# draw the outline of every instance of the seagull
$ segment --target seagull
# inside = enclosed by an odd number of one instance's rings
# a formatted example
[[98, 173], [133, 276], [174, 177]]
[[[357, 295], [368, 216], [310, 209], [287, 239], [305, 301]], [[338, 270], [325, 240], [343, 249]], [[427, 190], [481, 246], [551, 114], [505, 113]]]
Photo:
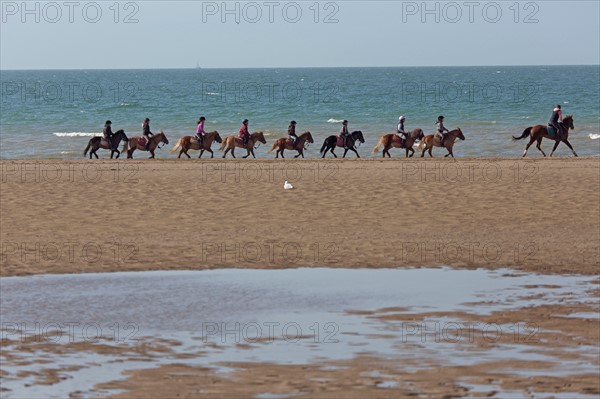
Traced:
[[294, 187], [287, 181], [286, 180], [284, 184], [284, 188], [285, 190], [289, 189], [293, 189]]

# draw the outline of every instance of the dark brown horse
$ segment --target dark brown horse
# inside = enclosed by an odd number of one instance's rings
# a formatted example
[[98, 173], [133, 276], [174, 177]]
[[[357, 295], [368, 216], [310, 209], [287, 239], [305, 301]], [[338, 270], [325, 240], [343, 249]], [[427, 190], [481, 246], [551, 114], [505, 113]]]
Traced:
[[247, 150], [247, 154], [242, 158], [247, 158], [250, 154], [255, 158], [254, 150], [255, 148], [255, 144], [259, 143], [266, 144], [266, 140], [264, 136], [263, 132], [255, 132], [250, 135], [248, 142], [246, 146], [244, 146], [243, 141], [239, 136], [235, 135], [229, 136], [224, 139], [219, 149], [219, 150], [224, 151], [223, 158], [225, 158], [228, 152], [231, 151], [231, 155], [235, 158], [234, 151], [236, 147], [244, 148]]
[[181, 148], [178, 158], [180, 158], [183, 153], [189, 158], [191, 158], [187, 151], [191, 149], [200, 151], [199, 158], [203, 155], [204, 151], [207, 151], [211, 153], [211, 158], [214, 158], [214, 154], [211, 148], [213, 141], [215, 141], [218, 143], [222, 143], [222, 140], [220, 136], [217, 131], [212, 131], [214, 132], [206, 133], [202, 141], [202, 148], [200, 148], [199, 142], [197, 138], [193, 136], [185, 136], [179, 139], [177, 143], [168, 153], [173, 153], [177, 151], [177, 149]]
[[568, 140], [568, 133], [569, 129], [574, 129], [573, 119], [573, 115], [569, 115], [564, 118], [562, 123], [563, 129], [563, 133], [560, 138], [554, 128], [550, 128], [552, 135], [549, 134], [547, 126], [543, 125], [536, 125], [525, 129], [520, 137], [513, 136], [513, 141], [525, 138], [529, 136], [530, 140], [526, 147], [522, 157], [525, 157], [530, 146], [537, 141], [536, 147], [546, 158], [546, 155], [540, 146], [543, 138], [555, 140], [555, 144], [550, 155], [551, 157], [562, 140], [565, 144], [570, 148], [576, 158], [578, 156], [571, 145]]
[[391, 157], [389, 151], [391, 147], [398, 148], [406, 148], [406, 157], [412, 157], [415, 152], [413, 148], [414, 143], [417, 139], [422, 140], [424, 137], [423, 129], [417, 128], [407, 134], [407, 138], [403, 140], [395, 133], [385, 135], [381, 137], [377, 145], [373, 148], [372, 153], [377, 153], [382, 145], [384, 148], [382, 154], [382, 158], [386, 156]]
[[417, 152], [422, 150], [422, 156], [423, 158], [427, 150], [431, 158], [432, 156], [432, 147], [442, 147], [446, 148], [449, 153], [444, 156], [446, 157], [450, 156], [454, 157], [453, 152], [453, 146], [457, 138], [462, 140], [466, 140], [460, 128], [457, 128], [447, 133], [443, 146], [440, 139], [436, 134], [427, 135], [422, 139], [417, 148]]
[[292, 146], [292, 139], [284, 137], [276, 140], [271, 147], [268, 152], [270, 153], [277, 148], [276, 155], [277, 159], [280, 153], [283, 159], [284, 157], [284, 150], [295, 150], [299, 153], [293, 157], [297, 159], [300, 155], [304, 159], [304, 151], [309, 143], [314, 143], [313, 137], [310, 132], [305, 132], [298, 137]]
[[[332, 151], [338, 146], [343, 147], [343, 144], [341, 136], [332, 135], [325, 139], [324, 143], [320, 150], [321, 155], [323, 159], [329, 150], [337, 159], [337, 155]], [[363, 143], [365, 142], [362, 131], [355, 131], [347, 137], [346, 147], [343, 156], [344, 159], [349, 149], [354, 152], [359, 159], [360, 157], [355, 147], [355, 142]]]
[[[133, 158], [133, 153], [136, 149], [141, 151], [145, 151], [145, 146], [146, 138], [139, 136], [137, 137], [133, 137], [126, 141], [122, 151], [127, 153], [127, 158]], [[162, 130], [159, 134], [154, 134], [150, 139], [148, 147], [148, 150], [151, 154], [150, 159], [155, 158], [155, 150], [160, 143], [169, 144], [169, 142], [166, 136]]]
[[121, 152], [117, 148], [122, 140], [127, 141], [128, 139], [123, 129], [121, 129], [113, 134], [112, 139], [113, 148], [109, 148], [107, 140], [100, 136], [94, 137], [90, 139], [87, 146], [84, 151], [84, 155], [85, 157], [89, 149], [90, 153], [89, 158], [92, 159], [92, 155], [96, 156], [97, 160], [99, 158], [96, 152], [99, 149], [111, 149], [111, 154], [110, 158], [112, 159], [115, 152], [118, 159]]

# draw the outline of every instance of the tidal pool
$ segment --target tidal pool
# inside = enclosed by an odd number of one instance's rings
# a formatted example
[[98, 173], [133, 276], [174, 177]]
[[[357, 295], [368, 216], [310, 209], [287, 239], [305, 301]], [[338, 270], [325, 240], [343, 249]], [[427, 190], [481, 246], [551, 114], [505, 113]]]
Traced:
[[[311, 364], [331, 360], [349, 359], [364, 354], [402, 359], [422, 357], [422, 368], [432, 364], [471, 365], [486, 361], [514, 359], [536, 360], [550, 365], [542, 370], [545, 375], [598, 372], [597, 360], [558, 359], [542, 345], [516, 343], [494, 345], [488, 348], [468, 347], [468, 342], [443, 339], [443, 326], [452, 325], [452, 339], [463, 324], [463, 320], [441, 319], [428, 325], [412, 323], [387, 322], [370, 316], [369, 312], [387, 308], [401, 308], [405, 313], [442, 312], [466, 312], [475, 316], [539, 305], [599, 303], [589, 292], [597, 287], [598, 278], [573, 275], [539, 275], [508, 270], [461, 270], [446, 268], [386, 269], [309, 269], [264, 270], [233, 269], [197, 271], [172, 271], [8, 277], [0, 279], [0, 310], [2, 317], [2, 388], [1, 397], [11, 398], [39, 396], [41, 391], [48, 397], [65, 397], [74, 391], [87, 398], [106, 393], [93, 390], [95, 384], [123, 378], [122, 371], [173, 363], [207, 366], [224, 373], [230, 371], [221, 363], [231, 361]], [[139, 344], [169, 342], [169, 353], [145, 351], [143, 357], [134, 353]], [[49, 369], [59, 369], [60, 381], [49, 385], [36, 380], [36, 373]], [[99, 344], [133, 349], [122, 355], [93, 350]], [[490, 338], [513, 327], [499, 324], [494, 326]], [[29, 345], [27, 351], [22, 351], [21, 343], [37, 341], [54, 345]], [[580, 346], [582, 356], [597, 349]], [[90, 344], [72, 349], [78, 343]], [[386, 390], [394, 386], [386, 381]], [[66, 350], [55, 350], [62, 345]]]

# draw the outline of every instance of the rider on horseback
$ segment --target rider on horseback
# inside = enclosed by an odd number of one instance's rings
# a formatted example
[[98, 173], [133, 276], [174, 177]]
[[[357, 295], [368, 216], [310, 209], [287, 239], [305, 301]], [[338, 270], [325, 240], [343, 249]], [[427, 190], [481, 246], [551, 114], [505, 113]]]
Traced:
[[243, 145], [246, 149], [250, 136], [248, 128], [248, 119], [244, 119], [242, 123], [242, 125], [239, 131], [239, 136], [243, 141]]
[[198, 141], [199, 145], [199, 148], [203, 149], [203, 139], [206, 133], [204, 130], [204, 123], [206, 119], [203, 115], [199, 119], [195, 136]]
[[444, 143], [447, 133], [449, 133], [448, 129], [445, 128], [443, 124], [444, 116], [440, 115], [437, 120], [436, 125], [437, 129], [435, 134], [439, 139], [443, 148], [444, 144]]
[[404, 125], [405, 117], [400, 115], [397, 127], [397, 133], [401, 140], [405, 140], [406, 138], [406, 133], [404, 129]]
[[150, 138], [153, 134], [150, 130], [150, 126], [149, 124], [150, 120], [149, 118], [145, 118], [143, 124], [142, 123], [143, 136], [146, 138], [145, 151], [149, 151]]
[[562, 126], [562, 112], [561, 107], [558, 103], [553, 110], [553, 112], [550, 119], [548, 123], [548, 125], [554, 128], [556, 133], [556, 140], [560, 140], [563, 132]]
[[292, 148], [295, 149], [296, 143], [296, 139], [297, 141], [298, 137], [295, 132], [296, 125], [296, 121], [292, 120], [288, 128], [288, 135], [289, 137], [292, 141]]
[[113, 150], [114, 148], [112, 141], [113, 132], [112, 131], [111, 126], [112, 122], [108, 119], [105, 123], [103, 131], [103, 135], [104, 137], [107, 141], [109, 148], [109, 149]]
[[342, 125], [342, 127], [340, 131], [340, 136], [341, 136], [344, 148], [347, 149], [347, 139], [350, 134], [349, 133], [348, 126], [348, 122], [347, 120], [343, 120]]

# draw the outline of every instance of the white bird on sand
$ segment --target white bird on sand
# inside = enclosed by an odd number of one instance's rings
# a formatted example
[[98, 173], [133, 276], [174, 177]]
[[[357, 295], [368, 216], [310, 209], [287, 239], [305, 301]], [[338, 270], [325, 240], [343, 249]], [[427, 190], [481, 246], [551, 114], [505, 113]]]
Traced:
[[284, 185], [284, 189], [286, 190], [288, 189], [292, 189], [294, 188], [292, 184], [291, 184], [287, 181], [285, 181]]

